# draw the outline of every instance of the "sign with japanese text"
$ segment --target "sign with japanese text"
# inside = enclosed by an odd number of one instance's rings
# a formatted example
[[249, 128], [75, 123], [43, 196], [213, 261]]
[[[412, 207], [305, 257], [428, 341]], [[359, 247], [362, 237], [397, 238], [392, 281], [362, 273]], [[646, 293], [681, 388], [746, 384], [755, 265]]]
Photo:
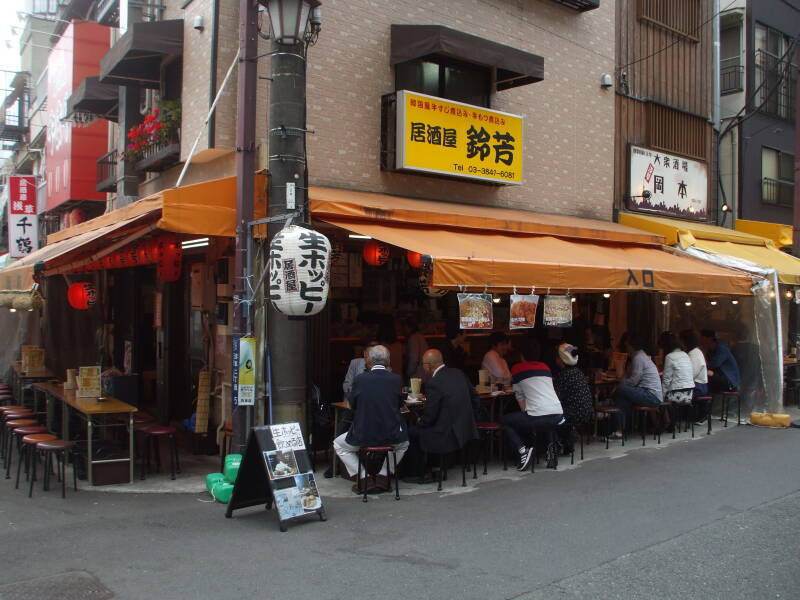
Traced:
[[[630, 209], [654, 212], [687, 219], [707, 220], [707, 208], [708, 169], [706, 163], [636, 146], [630, 146]], [[642, 198], [644, 190], [650, 191], [650, 198]]]
[[523, 117], [404, 90], [397, 92], [397, 159], [396, 168], [400, 169], [482, 180], [498, 184], [522, 184]]
[[8, 230], [10, 255], [14, 258], [21, 258], [38, 249], [39, 243], [35, 176], [9, 176]]
[[233, 341], [233, 350], [232, 354], [233, 368], [233, 386], [232, 393], [233, 407], [242, 406], [253, 406], [255, 402], [255, 372], [256, 338], [234, 336]]

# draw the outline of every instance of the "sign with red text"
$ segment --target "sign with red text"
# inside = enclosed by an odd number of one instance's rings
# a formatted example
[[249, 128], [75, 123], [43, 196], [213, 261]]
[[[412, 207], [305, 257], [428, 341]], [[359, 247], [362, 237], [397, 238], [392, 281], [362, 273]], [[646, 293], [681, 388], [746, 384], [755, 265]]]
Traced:
[[8, 225], [9, 247], [9, 252], [12, 258], [22, 258], [39, 248], [38, 222], [36, 196], [36, 189], [35, 176], [9, 176], [9, 185]]

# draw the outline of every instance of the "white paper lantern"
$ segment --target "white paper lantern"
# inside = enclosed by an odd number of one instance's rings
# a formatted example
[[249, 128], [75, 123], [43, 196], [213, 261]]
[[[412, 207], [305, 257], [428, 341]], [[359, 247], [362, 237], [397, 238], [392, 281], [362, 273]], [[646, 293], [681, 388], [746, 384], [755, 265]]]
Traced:
[[440, 288], [436, 288], [431, 285], [433, 273], [433, 267], [432, 262], [428, 261], [422, 262], [421, 272], [419, 278], [419, 283], [421, 291], [427, 296], [433, 298], [444, 297], [448, 292], [448, 290]]
[[284, 229], [275, 236], [270, 245], [269, 268], [269, 282], [270, 300], [277, 311], [290, 316], [310, 316], [318, 313], [325, 307], [329, 290], [331, 245], [327, 237], [316, 231], [293, 225]]

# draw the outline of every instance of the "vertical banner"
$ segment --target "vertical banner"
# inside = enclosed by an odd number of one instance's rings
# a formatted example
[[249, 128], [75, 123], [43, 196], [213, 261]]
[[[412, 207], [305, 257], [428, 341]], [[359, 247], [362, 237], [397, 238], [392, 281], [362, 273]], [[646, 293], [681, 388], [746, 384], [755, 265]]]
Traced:
[[35, 176], [9, 176], [8, 241], [10, 255], [14, 258], [22, 258], [39, 248], [38, 222], [36, 196], [36, 189]]
[[255, 406], [255, 367], [256, 339], [251, 337], [234, 337], [232, 357], [233, 361], [233, 383], [232, 396], [234, 408], [238, 406]]

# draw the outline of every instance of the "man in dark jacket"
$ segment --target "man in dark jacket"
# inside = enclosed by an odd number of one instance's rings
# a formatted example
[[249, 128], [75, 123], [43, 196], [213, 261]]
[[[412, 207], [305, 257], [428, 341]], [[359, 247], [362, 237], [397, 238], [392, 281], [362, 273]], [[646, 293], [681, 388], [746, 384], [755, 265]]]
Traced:
[[479, 396], [462, 371], [444, 365], [441, 353], [437, 350], [428, 350], [423, 357], [423, 368], [430, 378], [425, 385], [426, 402], [424, 410], [416, 427], [412, 429], [411, 436], [412, 448], [409, 453], [408, 464], [405, 470], [408, 475], [414, 477], [423, 477], [425, 468], [424, 453], [439, 454], [447, 454], [461, 449], [470, 441], [478, 438], [474, 415], [479, 409]]
[[[355, 480], [358, 467], [358, 451], [361, 446], [389, 445], [393, 446], [399, 463], [408, 448], [408, 434], [405, 423], [400, 413], [402, 380], [398, 375], [392, 373], [387, 369], [390, 356], [388, 349], [381, 345], [368, 348], [365, 359], [367, 371], [355, 377], [348, 399], [353, 415], [352, 424], [348, 432], [337, 437], [332, 445], [344, 465], [351, 479]], [[388, 473], [387, 465], [385, 461], [377, 478], [378, 485], [382, 487], [388, 483], [385, 479]]]

